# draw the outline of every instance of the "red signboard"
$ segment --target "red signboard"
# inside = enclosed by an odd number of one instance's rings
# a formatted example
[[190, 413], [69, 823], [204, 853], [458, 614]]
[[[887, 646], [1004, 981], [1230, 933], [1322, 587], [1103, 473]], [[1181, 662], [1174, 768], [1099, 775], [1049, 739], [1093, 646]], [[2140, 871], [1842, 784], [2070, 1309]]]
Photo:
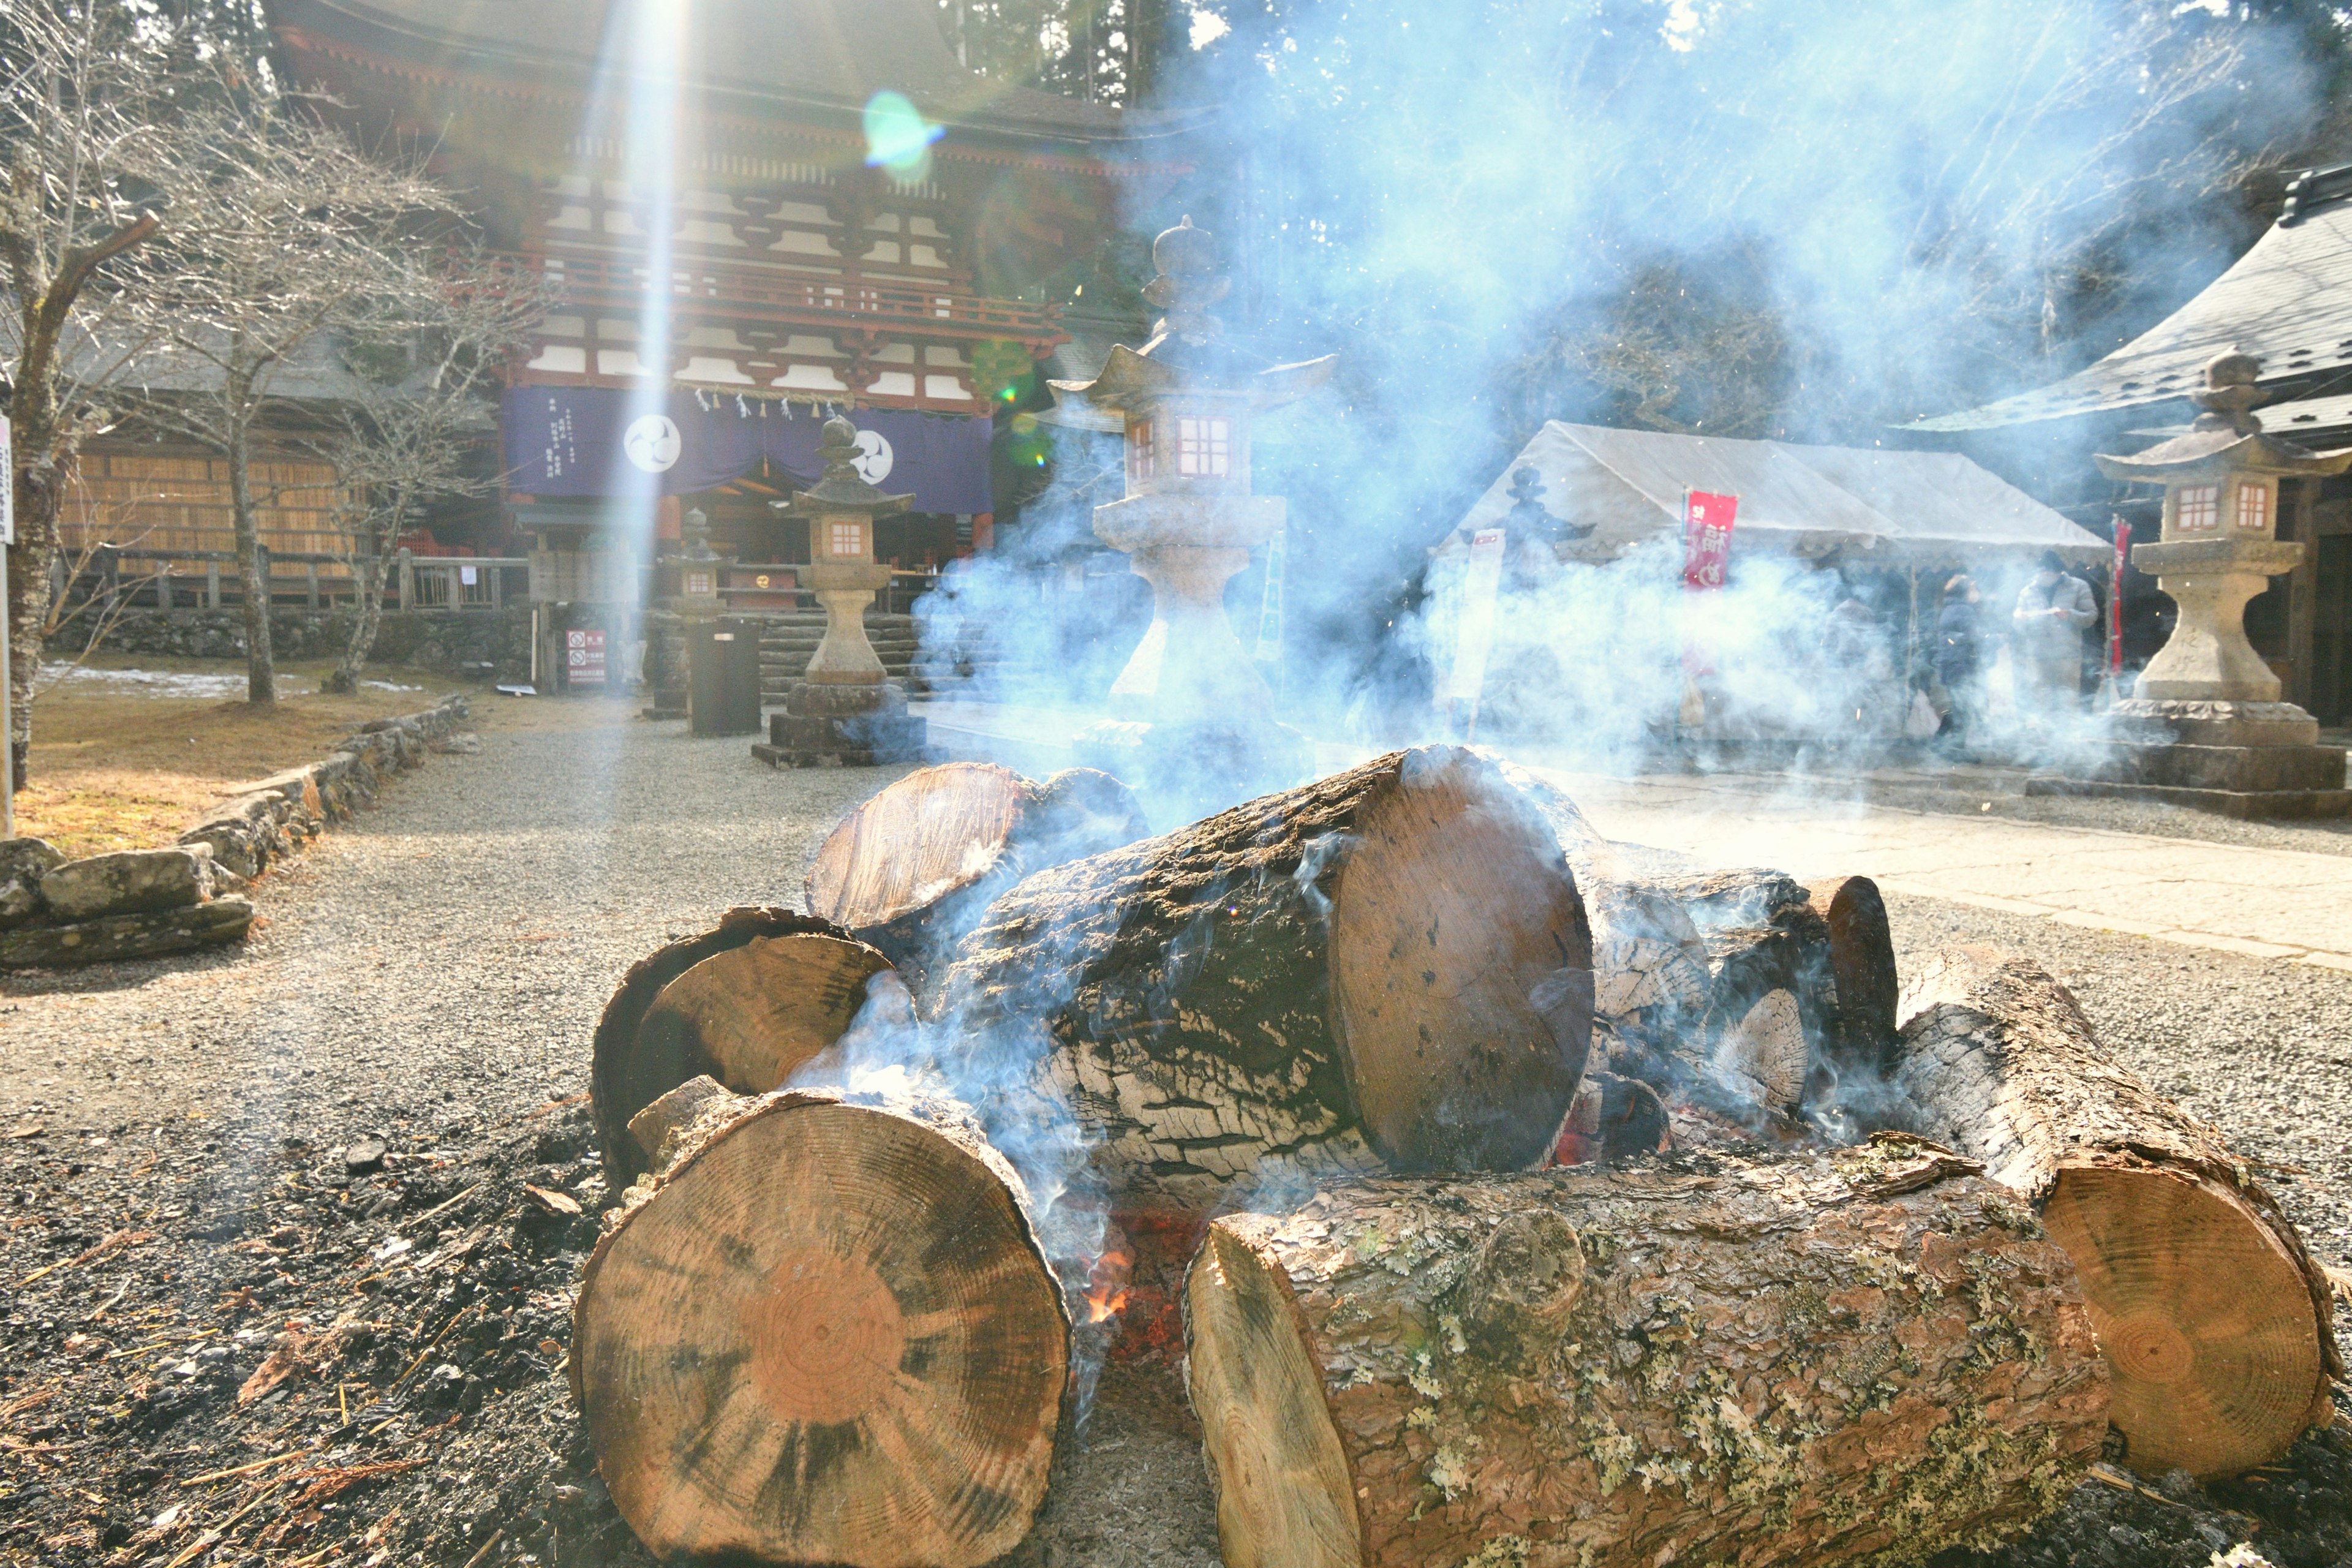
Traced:
[[[1686, 489], [1685, 508], [1685, 554], [1684, 586], [1686, 594], [1717, 592], [1724, 586], [1731, 536], [1739, 498]], [[1715, 673], [1712, 649], [1699, 624], [1695, 602], [1685, 610], [1683, 658], [1685, 675], [1693, 677]], [[1696, 692], [1694, 687], [1686, 695], [1685, 708]]]
[[601, 628], [566, 630], [565, 635], [567, 683], [572, 686], [604, 686], [606, 682], [606, 633]]
[[1694, 490], [1685, 491], [1685, 552], [1684, 580], [1686, 590], [1711, 591], [1723, 586], [1738, 498]]

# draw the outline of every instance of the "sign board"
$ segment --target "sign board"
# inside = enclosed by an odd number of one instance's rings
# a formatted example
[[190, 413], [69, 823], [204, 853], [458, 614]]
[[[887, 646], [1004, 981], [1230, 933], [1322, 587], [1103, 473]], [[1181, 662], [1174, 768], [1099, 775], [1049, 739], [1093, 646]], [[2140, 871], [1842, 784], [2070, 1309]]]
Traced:
[[606, 684], [606, 632], [601, 628], [569, 629], [564, 633], [566, 655], [566, 679], [569, 685], [575, 687], [590, 686], [602, 687]]
[[1505, 530], [1487, 527], [1473, 533], [1457, 625], [1454, 658], [1443, 696], [1447, 700], [1476, 703], [1482, 691], [1486, 669], [1492, 644], [1496, 602], [1504, 554]]
[[10, 421], [6, 416], [0, 416], [0, 545], [12, 545], [16, 542], [13, 512], [13, 450]]
[[[1685, 491], [1684, 544], [1685, 553], [1683, 583], [1685, 595], [1717, 592], [1725, 585], [1732, 531], [1739, 498], [1693, 489]], [[1713, 657], [1706, 637], [1700, 634], [1696, 605], [1685, 605], [1683, 658], [1685, 674], [1693, 676], [1714, 673]]]

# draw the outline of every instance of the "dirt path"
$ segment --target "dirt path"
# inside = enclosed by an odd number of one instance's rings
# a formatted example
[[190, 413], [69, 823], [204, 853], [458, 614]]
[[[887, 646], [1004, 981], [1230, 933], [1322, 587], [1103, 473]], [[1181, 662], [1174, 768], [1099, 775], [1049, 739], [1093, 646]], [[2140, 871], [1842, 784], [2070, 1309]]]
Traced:
[[0, 1118], [93, 1128], [173, 1112], [226, 1118], [266, 1138], [295, 1133], [331, 1143], [383, 1109], [450, 1100], [475, 1111], [524, 1108], [585, 1089], [585, 1041], [598, 1010], [628, 963], [732, 903], [796, 902], [804, 859], [845, 809], [896, 774], [885, 769], [776, 773], [751, 758], [747, 740], [688, 740], [679, 725], [645, 726], [613, 704], [588, 714], [500, 713], [517, 700], [480, 699], [481, 753], [439, 757], [390, 786], [379, 806], [327, 835], [310, 853], [268, 878], [257, 896], [268, 927], [245, 947], [205, 958], [0, 978]]

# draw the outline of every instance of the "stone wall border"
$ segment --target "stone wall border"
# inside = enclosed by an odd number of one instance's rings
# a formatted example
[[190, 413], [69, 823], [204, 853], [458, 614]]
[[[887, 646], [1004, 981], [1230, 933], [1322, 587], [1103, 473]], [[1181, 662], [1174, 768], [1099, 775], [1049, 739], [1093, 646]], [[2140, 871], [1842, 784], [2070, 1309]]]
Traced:
[[[368, 721], [323, 759], [252, 781], [166, 848], [118, 852], [69, 861], [38, 838], [0, 841], [0, 969], [70, 966], [121, 959], [152, 957], [241, 940], [248, 933], [257, 910], [242, 893], [248, 881], [375, 797], [388, 776], [418, 763], [430, 751], [471, 749], [479, 742], [460, 733], [470, 706], [464, 695], [454, 695], [420, 712]], [[42, 892], [52, 879], [58, 883], [58, 908]]]

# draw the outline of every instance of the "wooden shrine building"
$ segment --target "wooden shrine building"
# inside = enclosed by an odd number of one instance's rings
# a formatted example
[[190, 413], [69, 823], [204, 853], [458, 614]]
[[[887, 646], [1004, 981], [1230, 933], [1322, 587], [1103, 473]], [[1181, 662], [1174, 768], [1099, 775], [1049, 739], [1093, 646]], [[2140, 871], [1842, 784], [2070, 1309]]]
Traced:
[[[609, 0], [268, 0], [275, 34], [289, 73], [349, 106], [365, 132], [432, 148], [436, 174], [463, 194], [492, 246], [527, 257], [557, 286], [560, 301], [511, 374], [501, 422], [507, 520], [545, 548], [601, 548], [645, 561], [677, 552], [682, 514], [699, 510], [720, 557], [761, 564], [807, 563], [806, 525], [771, 505], [816, 479], [815, 451], [824, 414], [848, 411], [866, 437], [866, 478], [916, 500], [876, 541], [882, 558], [918, 573], [990, 539], [992, 414], [1029, 394], [1034, 363], [1064, 340], [1054, 310], [1087, 279], [1139, 182], [1155, 178], [1171, 122], [993, 82], [961, 66], [928, 0], [695, 0], [667, 62], [630, 35], [638, 8]], [[649, 126], [669, 139], [667, 190], [632, 186]], [[870, 110], [902, 144], [883, 167]], [[643, 342], [645, 321], [667, 317], [667, 343]]]

